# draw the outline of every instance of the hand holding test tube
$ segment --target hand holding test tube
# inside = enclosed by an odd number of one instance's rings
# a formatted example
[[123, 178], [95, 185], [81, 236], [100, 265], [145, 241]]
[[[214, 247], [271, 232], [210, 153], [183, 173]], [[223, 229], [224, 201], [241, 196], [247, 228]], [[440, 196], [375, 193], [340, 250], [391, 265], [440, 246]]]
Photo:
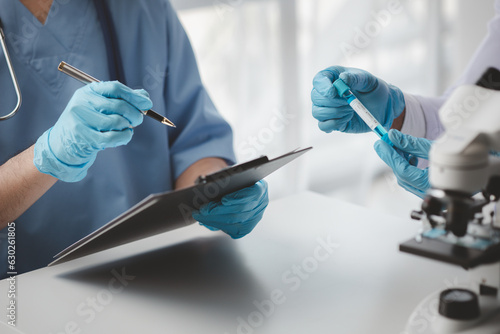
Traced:
[[311, 96], [313, 105], [312, 110], [313, 117], [317, 119], [320, 130], [327, 133], [334, 131], [349, 133], [365, 133], [373, 130], [357, 115], [347, 101], [345, 95], [340, 95], [333, 83], [340, 78], [347, 86], [346, 90], [352, 92], [373, 115], [383, 128], [388, 129], [405, 109], [405, 99], [401, 90], [366, 71], [360, 69], [337, 66], [333, 66], [319, 72], [314, 78]]
[[345, 98], [349, 104], [356, 113], [366, 124], [369, 128], [379, 136], [379, 138], [388, 144], [395, 149], [398, 154], [408, 161], [411, 165], [415, 166], [418, 164], [418, 160], [416, 157], [401, 150], [394, 145], [389, 138], [388, 132], [387, 131], [368, 110], [361, 102], [352, 92], [350, 88], [343, 80], [339, 78], [332, 85], [337, 89], [339, 96]]
[[350, 88], [343, 80], [339, 78], [332, 85], [337, 89], [339, 96], [344, 97], [352, 108], [356, 113], [366, 124], [369, 128], [379, 136], [382, 140], [386, 142], [390, 145], [394, 147], [388, 136], [388, 133], [385, 129], [360, 101], [352, 92]]

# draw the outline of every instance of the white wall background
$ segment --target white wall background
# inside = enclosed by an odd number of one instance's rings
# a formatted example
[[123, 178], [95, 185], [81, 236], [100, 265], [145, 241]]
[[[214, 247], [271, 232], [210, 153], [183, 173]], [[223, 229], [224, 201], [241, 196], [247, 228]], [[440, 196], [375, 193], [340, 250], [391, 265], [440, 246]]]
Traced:
[[[190, 37], [198, 59], [202, 77], [216, 105], [235, 130], [235, 150], [240, 160], [247, 160], [263, 154], [273, 157], [298, 147], [315, 146], [314, 150], [283, 171], [270, 177], [271, 197], [275, 198], [305, 189], [309, 189], [380, 210], [407, 217], [410, 210], [419, 207], [418, 199], [398, 188], [392, 175], [374, 152], [372, 146], [376, 138], [374, 134], [354, 135], [321, 133], [311, 115], [310, 91], [312, 79], [317, 72], [331, 65], [341, 65], [363, 68], [409, 92], [421, 94], [439, 94], [458, 77], [486, 32], [487, 21], [494, 15], [492, 0], [269, 0], [172, 0]], [[356, 47], [354, 54], [345, 53], [346, 44]], [[371, 28], [371, 37], [363, 39], [361, 34]]]

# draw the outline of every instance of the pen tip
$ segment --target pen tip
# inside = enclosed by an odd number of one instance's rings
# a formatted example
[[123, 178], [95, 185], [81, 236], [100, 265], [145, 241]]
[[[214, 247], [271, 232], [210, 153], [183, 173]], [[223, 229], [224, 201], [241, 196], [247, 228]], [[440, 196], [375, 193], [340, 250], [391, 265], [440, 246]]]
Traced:
[[176, 125], [172, 122], [169, 120], [165, 118], [162, 122], [164, 124], [171, 127], [176, 128]]

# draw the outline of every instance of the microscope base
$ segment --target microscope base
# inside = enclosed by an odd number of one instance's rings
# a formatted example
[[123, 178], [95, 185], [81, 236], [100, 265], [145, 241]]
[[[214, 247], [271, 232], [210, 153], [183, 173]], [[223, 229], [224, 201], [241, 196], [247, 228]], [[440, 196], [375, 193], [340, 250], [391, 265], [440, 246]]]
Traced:
[[500, 326], [500, 302], [497, 297], [483, 296], [479, 296], [480, 316], [476, 319], [466, 321], [449, 319], [439, 314], [438, 310], [439, 306], [439, 298], [441, 290], [430, 295], [420, 303], [410, 317], [405, 330], [402, 334], [494, 334], [498, 334]]

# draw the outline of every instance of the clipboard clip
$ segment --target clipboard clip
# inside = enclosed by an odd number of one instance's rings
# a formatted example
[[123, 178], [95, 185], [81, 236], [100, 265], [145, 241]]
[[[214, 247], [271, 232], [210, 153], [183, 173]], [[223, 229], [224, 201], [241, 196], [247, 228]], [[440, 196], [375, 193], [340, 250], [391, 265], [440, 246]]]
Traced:
[[199, 176], [195, 182], [195, 185], [204, 184], [225, 178], [237, 173], [244, 172], [244, 171], [256, 168], [270, 161], [267, 156], [262, 156], [255, 159], [241, 164], [237, 164], [223, 169], [217, 172], [207, 175], [203, 175]]

